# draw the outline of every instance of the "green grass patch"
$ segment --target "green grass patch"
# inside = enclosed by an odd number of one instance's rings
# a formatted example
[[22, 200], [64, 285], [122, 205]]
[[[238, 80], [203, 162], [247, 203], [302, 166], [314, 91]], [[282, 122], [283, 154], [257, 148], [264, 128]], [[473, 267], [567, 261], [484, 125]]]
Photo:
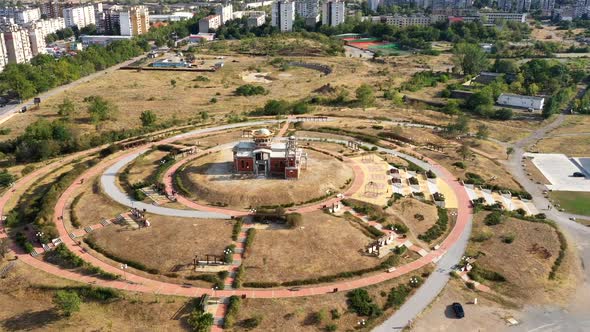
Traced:
[[554, 191], [550, 193], [550, 197], [566, 211], [570, 213], [582, 215], [590, 216], [590, 192], [581, 192], [559, 191]]

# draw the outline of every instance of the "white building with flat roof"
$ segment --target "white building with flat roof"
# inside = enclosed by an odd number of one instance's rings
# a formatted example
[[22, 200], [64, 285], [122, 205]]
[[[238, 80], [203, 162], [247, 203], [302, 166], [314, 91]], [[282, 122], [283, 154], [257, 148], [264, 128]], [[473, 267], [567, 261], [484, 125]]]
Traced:
[[6, 17], [14, 19], [14, 23], [21, 25], [41, 19], [41, 12], [40, 8], [29, 8], [7, 7], [4, 8], [0, 8], [0, 16]]
[[95, 9], [93, 5], [89, 4], [90, 5], [85, 5], [72, 7], [68, 7], [63, 9], [63, 15], [66, 27], [72, 27], [77, 26], [79, 30], [91, 24], [96, 24], [95, 17]]
[[497, 100], [497, 104], [504, 106], [508, 106], [522, 108], [535, 111], [539, 111], [543, 109], [544, 105], [545, 97], [528, 96], [513, 94], [505, 93], [501, 93]]
[[292, 31], [293, 23], [295, 19], [295, 2], [287, 0], [278, 0], [272, 4], [272, 9], [271, 26], [278, 27], [280, 31], [285, 32]]
[[190, 19], [194, 16], [194, 14], [189, 12], [174, 12], [176, 13], [168, 14], [150, 15], [149, 17], [149, 21], [150, 23], [161, 22], [172, 22], [181, 21], [185, 20]]
[[247, 17], [247, 26], [250, 27], [257, 27], [263, 25], [266, 21], [266, 13], [263, 11], [248, 11], [243, 13], [243, 15]]

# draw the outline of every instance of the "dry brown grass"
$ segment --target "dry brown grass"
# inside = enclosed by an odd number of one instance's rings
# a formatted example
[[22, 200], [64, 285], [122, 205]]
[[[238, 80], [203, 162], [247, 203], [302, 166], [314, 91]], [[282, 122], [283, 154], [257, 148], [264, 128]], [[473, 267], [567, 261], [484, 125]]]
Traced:
[[198, 159], [191, 163], [182, 171], [181, 176], [185, 185], [202, 203], [214, 203], [221, 202], [233, 207], [243, 208], [252, 206], [273, 205], [304, 202], [325, 195], [328, 188], [333, 192], [339, 192], [349, 179], [353, 178], [352, 169], [333, 157], [306, 148], [308, 155], [308, 169], [303, 171], [298, 180], [287, 180], [279, 178], [265, 179], [259, 179], [248, 176], [234, 176], [231, 150], [226, 150]]
[[[74, 208], [78, 220], [82, 228], [86, 226], [97, 224], [103, 219], [111, 219], [128, 210], [128, 208], [117, 203], [112, 200], [102, 192], [102, 188], [100, 184], [100, 176], [103, 174], [99, 174], [90, 178], [86, 179], [84, 183], [71, 198], [72, 200], [81, 193], [82, 195], [80, 199]], [[65, 214], [64, 220], [69, 220], [69, 214]]]
[[168, 152], [156, 150], [152, 150], [141, 155], [133, 161], [129, 169], [128, 178], [129, 183], [131, 184], [139, 182], [144, 181], [156, 173], [157, 169], [160, 164], [159, 161], [168, 154]]
[[[465, 179], [465, 173], [468, 172], [479, 174], [488, 183], [514, 190], [522, 190], [519, 184], [513, 178], [498, 161], [494, 161], [474, 153], [472, 158], [464, 161], [457, 153], [455, 149], [445, 149], [443, 153], [422, 149], [419, 152], [435, 160], [457, 177]], [[451, 165], [457, 161], [461, 161], [465, 163], [467, 169], [462, 169]], [[495, 180], [491, 179], [495, 176]]]
[[193, 259], [196, 255], [203, 259], [205, 254], [223, 255], [223, 251], [231, 242], [231, 236], [232, 222], [223, 220], [197, 219], [149, 215], [148, 218], [153, 226], [136, 230], [130, 230], [118, 225], [112, 225], [93, 232], [90, 236], [104, 249], [123, 258], [142, 263], [149, 268], [157, 269], [162, 273], [170, 272], [178, 264], [184, 265], [192, 263]]
[[[419, 201], [419, 200], [407, 197], [408, 198], [403, 198], [395, 202], [391, 209], [392, 209], [393, 215], [398, 218], [409, 227], [411, 234], [415, 237], [427, 231], [431, 226], [435, 224], [438, 219], [438, 212], [436, 206]], [[416, 218], [417, 215], [422, 215], [423, 219], [422, 221]]]
[[[85, 301], [81, 304], [79, 312], [73, 314], [71, 318], [59, 316], [52, 302], [54, 291], [45, 289], [49, 287], [85, 286], [58, 278], [35, 269], [23, 264], [17, 264], [17, 268], [12, 271], [6, 279], [0, 279], [0, 304], [3, 308], [0, 312], [0, 330], [7, 331], [25, 330], [30, 331], [78, 331], [85, 330], [100, 331], [104, 330], [129, 331], [146, 330], [155, 331], [178, 330], [185, 328], [185, 322], [188, 312], [181, 309], [188, 303], [188, 299], [179, 297], [131, 293], [123, 293], [123, 299], [104, 303], [89, 301]], [[179, 315], [175, 316], [178, 310]]]
[[[346, 302], [346, 291], [318, 296], [277, 299], [257, 299], [249, 298], [243, 301], [241, 308], [238, 314], [236, 326], [228, 331], [246, 331], [246, 329], [240, 326], [243, 320], [257, 316], [262, 317], [261, 323], [257, 328], [247, 331], [283, 331], [287, 332], [312, 331], [319, 331], [329, 324], [337, 324], [337, 331], [351, 331], [357, 329], [357, 322], [365, 317], [360, 317], [349, 311]], [[423, 273], [433, 271], [432, 266], [427, 266], [413, 273], [391, 280], [364, 288], [381, 308], [385, 304], [386, 298], [382, 293], [388, 293], [390, 289], [402, 283], [408, 283], [410, 276], [419, 276]], [[378, 318], [368, 323], [367, 329], [375, 327], [393, 313], [395, 309], [388, 309]], [[311, 324], [312, 315], [321, 311], [326, 311], [326, 320], [319, 324]], [[330, 312], [333, 308], [337, 310], [342, 317], [333, 320]]]
[[[526, 301], [535, 299], [543, 295], [544, 288], [551, 285], [552, 281], [547, 280], [549, 273], [559, 251], [559, 243], [558, 236], [554, 228], [544, 223], [537, 223], [511, 218], [506, 219], [502, 224], [494, 226], [487, 226], [482, 222], [488, 212], [477, 213], [474, 219], [473, 236], [485, 232], [491, 232], [494, 236], [483, 242], [476, 242], [470, 241], [467, 251], [470, 255], [481, 251], [483, 255], [477, 260], [477, 264], [486, 269], [498, 272], [504, 276], [507, 281], [503, 283], [495, 283], [493, 288], [515, 300], [521, 300]], [[514, 235], [514, 243], [503, 243], [502, 237]]]
[[362, 254], [364, 247], [370, 243], [371, 239], [366, 236], [350, 222], [344, 219], [328, 215], [321, 212], [314, 212], [303, 216], [303, 228], [286, 230], [257, 230], [253, 245], [244, 262], [246, 281], [281, 282], [330, 275], [335, 273], [372, 267], [378, 264], [379, 260]]

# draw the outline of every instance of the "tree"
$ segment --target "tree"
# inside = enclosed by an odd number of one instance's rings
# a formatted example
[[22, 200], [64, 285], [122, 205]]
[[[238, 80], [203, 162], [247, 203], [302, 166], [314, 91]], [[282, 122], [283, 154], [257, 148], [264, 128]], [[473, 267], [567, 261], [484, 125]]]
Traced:
[[79, 311], [81, 302], [80, 298], [76, 292], [70, 291], [61, 290], [57, 291], [53, 299], [54, 304], [62, 314], [69, 317], [73, 313]]
[[514, 148], [512, 147], [508, 147], [506, 151], [507, 156], [507, 160], [511, 154], [514, 153]]
[[200, 117], [203, 122], [206, 122], [209, 118], [209, 113], [206, 111], [202, 111], [198, 114], [200, 114]]
[[176, 86], [177, 81], [174, 79], [173, 78], [170, 82], [171, 85], [174, 89]]
[[453, 50], [454, 56], [453, 60], [456, 65], [460, 67], [464, 75], [473, 75], [478, 73], [484, 70], [489, 66], [489, 62], [486, 54], [478, 44], [464, 43], [458, 43]]
[[214, 319], [213, 315], [209, 313], [205, 313], [199, 309], [192, 311], [187, 320], [187, 321], [193, 332], [208, 332], [213, 324], [214, 323]]
[[102, 122], [111, 118], [116, 114], [118, 110], [116, 106], [99, 96], [92, 96], [85, 99], [89, 101], [88, 111], [90, 114], [94, 123]]
[[143, 127], [149, 127], [155, 124], [157, 120], [157, 116], [154, 112], [150, 110], [146, 110], [141, 113], [140, 118]]
[[73, 102], [68, 98], [66, 97], [62, 102], [62, 103], [58, 105], [58, 115], [59, 115], [65, 118], [69, 118], [75, 111], [75, 107]]
[[462, 158], [464, 160], [471, 156], [471, 151], [468, 145], [464, 143], [457, 149], [457, 152]]
[[10, 185], [10, 184], [14, 182], [14, 176], [6, 171], [8, 170], [4, 170], [0, 172], [0, 187], [6, 187]]
[[459, 103], [457, 100], [449, 100], [447, 104], [447, 105], [444, 106], [443, 111], [445, 113], [451, 115], [451, 117], [454, 117], [456, 115], [460, 114], [460, 110]]
[[367, 84], [362, 84], [361, 86], [356, 89], [356, 97], [360, 105], [364, 107], [370, 106], [374, 103], [375, 99], [374, 93], [372, 88]]
[[8, 239], [4, 238], [2, 239], [0, 239], [0, 258], [4, 259], [8, 253], [9, 251], [9, 244]]
[[489, 127], [483, 124], [479, 124], [477, 128], [476, 137], [479, 139], [486, 139], [489, 135]]

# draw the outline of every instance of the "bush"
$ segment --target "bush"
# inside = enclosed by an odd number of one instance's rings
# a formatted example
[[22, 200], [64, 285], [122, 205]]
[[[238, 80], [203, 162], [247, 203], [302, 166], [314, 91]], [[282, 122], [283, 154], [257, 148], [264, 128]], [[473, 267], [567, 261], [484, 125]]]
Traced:
[[267, 90], [264, 87], [250, 84], [246, 84], [239, 87], [235, 90], [235, 94], [239, 96], [245, 96], [262, 95], [267, 94]]
[[241, 304], [241, 298], [238, 296], [230, 296], [228, 305], [226, 315], [224, 319], [224, 326], [223, 326], [225, 329], [233, 327], [236, 321]]
[[61, 291], [57, 291], [53, 299], [53, 302], [61, 313], [65, 316], [69, 317], [73, 313], [79, 311], [81, 302], [80, 298], [77, 293], [70, 291], [59, 290]]
[[472, 264], [472, 269], [468, 272], [468, 276], [473, 280], [481, 283], [485, 280], [496, 282], [505, 282], [506, 278], [502, 275], [500, 273], [482, 268], [476, 264]]
[[406, 234], [409, 230], [408, 226], [404, 225], [406, 224], [400, 223], [398, 222], [393, 225], [393, 230], [397, 233], [402, 234]]
[[243, 256], [245, 256], [247, 252], [251, 247], [253, 243], [256, 233], [256, 229], [254, 228], [249, 228], [246, 234], [246, 238], [244, 244], [243, 252]]
[[459, 161], [452, 164], [452, 166], [454, 166], [458, 168], [465, 169], [466, 167], [465, 163], [461, 161]]
[[498, 211], [493, 211], [493, 212], [487, 215], [484, 220], [485, 225], [490, 226], [498, 225], [498, 224], [502, 223], [503, 219], [502, 213]]
[[490, 232], [486, 231], [481, 231], [472, 236], [471, 240], [475, 242], [483, 242], [488, 240], [494, 235]]
[[515, 235], [513, 234], [510, 234], [502, 236], [502, 242], [507, 244], [511, 244], [514, 240], [515, 239]]
[[262, 316], [258, 315], [257, 315], [250, 318], [246, 319], [242, 322], [241, 326], [247, 329], [253, 329], [259, 326], [262, 320]]
[[356, 313], [361, 316], [376, 317], [382, 315], [382, 311], [377, 304], [373, 302], [373, 300], [365, 289], [356, 289], [347, 293], [348, 305], [350, 309]]
[[385, 308], [393, 308], [397, 309], [403, 304], [410, 293], [411, 289], [407, 286], [402, 284], [398, 286], [391, 289], [386, 302]]
[[233, 225], [232, 230], [232, 239], [233, 241], [237, 241], [242, 228], [243, 223], [243, 219], [242, 218], [238, 218]]
[[438, 219], [436, 223], [424, 233], [419, 235], [418, 238], [421, 240], [429, 243], [438, 238], [446, 232], [448, 225], [448, 217], [447, 210], [443, 208], [437, 207], [438, 215]]

